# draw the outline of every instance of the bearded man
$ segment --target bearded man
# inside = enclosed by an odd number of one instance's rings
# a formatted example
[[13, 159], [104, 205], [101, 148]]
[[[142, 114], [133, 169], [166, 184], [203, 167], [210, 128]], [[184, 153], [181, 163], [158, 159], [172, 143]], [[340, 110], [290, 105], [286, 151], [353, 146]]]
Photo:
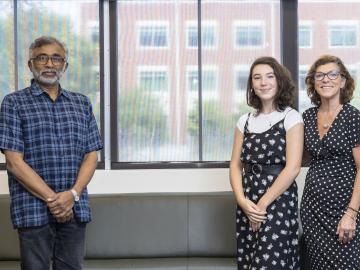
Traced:
[[86, 224], [91, 220], [91, 216], [86, 186], [90, 182], [97, 165], [97, 151], [103, 148], [90, 100], [86, 96], [63, 89], [58, 82], [68, 66], [68, 52], [65, 44], [53, 37], [42, 36], [30, 44], [28, 66], [33, 75], [30, 86], [7, 95], [2, 102], [0, 114], [0, 149], [5, 155], [11, 201], [11, 216], [14, 228], [18, 231], [20, 245], [21, 269], [26, 270], [49, 270], [51, 265], [53, 270], [81, 269], [84, 255], [85, 230]]

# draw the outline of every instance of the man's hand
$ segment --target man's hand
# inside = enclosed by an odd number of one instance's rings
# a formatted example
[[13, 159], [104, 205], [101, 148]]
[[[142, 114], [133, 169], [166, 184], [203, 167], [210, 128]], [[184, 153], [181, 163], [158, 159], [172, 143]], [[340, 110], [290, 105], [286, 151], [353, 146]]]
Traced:
[[74, 198], [71, 192], [69, 191], [58, 192], [54, 197], [47, 199], [47, 205], [49, 209], [52, 214], [56, 219], [59, 222], [65, 222], [69, 220], [73, 217], [73, 213], [72, 209], [74, 205]]
[[73, 216], [73, 211], [72, 209], [66, 213], [63, 217], [56, 218], [56, 221], [59, 223], [65, 223], [69, 221], [73, 218], [74, 214]]

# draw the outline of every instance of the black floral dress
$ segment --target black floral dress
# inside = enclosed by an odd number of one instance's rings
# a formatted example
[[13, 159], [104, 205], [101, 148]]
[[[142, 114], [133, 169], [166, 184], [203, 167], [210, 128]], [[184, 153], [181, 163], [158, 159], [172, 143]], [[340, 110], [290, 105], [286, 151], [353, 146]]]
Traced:
[[339, 243], [336, 233], [338, 224], [351, 198], [356, 172], [356, 168], [351, 149], [360, 142], [360, 112], [350, 104], [345, 104], [337, 116], [326, 134], [321, 139], [317, 127], [317, 114], [318, 108], [311, 108], [304, 112], [305, 136], [305, 145], [311, 155], [311, 163], [306, 177], [301, 206], [301, 218], [303, 227], [306, 249], [312, 270], [353, 270], [360, 269], [360, 225], [358, 221], [355, 238], [346, 245]]
[[[297, 186], [295, 181], [288, 189], [267, 208], [267, 220], [261, 226], [257, 232], [251, 232], [248, 219], [239, 206], [237, 209], [237, 253], [238, 269], [262, 270], [299, 269], [298, 236], [298, 224], [297, 213], [298, 205]], [[284, 127], [284, 119], [275, 124], [268, 130], [262, 133], [250, 133], [247, 128], [249, 119], [248, 118], [245, 125], [243, 146], [240, 160], [244, 163], [271, 164], [281, 164], [285, 165], [286, 147], [286, 131]], [[251, 172], [243, 173], [243, 186], [246, 197], [256, 203], [276, 179], [277, 175], [255, 174]]]

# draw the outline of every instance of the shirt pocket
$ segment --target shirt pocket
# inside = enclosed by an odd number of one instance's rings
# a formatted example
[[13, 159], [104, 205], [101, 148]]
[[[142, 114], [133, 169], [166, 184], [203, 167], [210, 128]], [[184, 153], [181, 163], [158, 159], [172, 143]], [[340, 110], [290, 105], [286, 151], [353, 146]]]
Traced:
[[86, 145], [87, 129], [87, 119], [86, 115], [77, 111], [73, 111], [70, 113], [66, 113], [63, 117], [61, 123], [61, 129], [60, 127], [62, 137], [62, 141], [63, 145], [66, 155], [74, 155], [79, 156], [83, 155], [84, 150]]
[[77, 153], [82, 154], [84, 153], [86, 147], [87, 141], [88, 124], [87, 117], [84, 113], [78, 112], [77, 113], [71, 114], [68, 118], [68, 122], [67, 124], [69, 128], [69, 137], [68, 135], [69, 140], [68, 143]]

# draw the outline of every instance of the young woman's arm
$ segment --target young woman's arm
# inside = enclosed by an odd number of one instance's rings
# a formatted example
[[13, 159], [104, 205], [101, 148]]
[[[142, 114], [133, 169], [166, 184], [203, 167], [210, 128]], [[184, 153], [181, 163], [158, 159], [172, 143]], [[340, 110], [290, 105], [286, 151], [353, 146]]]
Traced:
[[248, 218], [250, 222], [251, 228], [255, 229], [254, 225], [263, 221], [266, 219], [266, 210], [262, 210], [253, 202], [246, 198], [244, 194], [244, 190], [242, 184], [242, 171], [243, 167], [240, 158], [241, 153], [242, 149], [243, 139], [243, 134], [236, 128], [235, 132], [234, 141], [231, 160], [230, 163], [230, 182], [237, 202]]

